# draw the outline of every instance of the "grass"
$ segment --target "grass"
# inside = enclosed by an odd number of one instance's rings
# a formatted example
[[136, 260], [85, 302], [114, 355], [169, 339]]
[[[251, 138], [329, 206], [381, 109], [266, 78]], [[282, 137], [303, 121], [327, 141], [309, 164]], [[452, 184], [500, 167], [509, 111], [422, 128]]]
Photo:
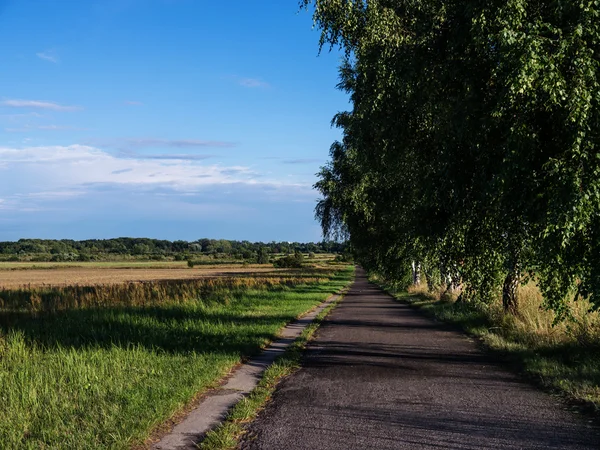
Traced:
[[299, 368], [303, 352], [307, 344], [311, 339], [323, 320], [342, 298], [339, 298], [320, 313], [311, 324], [306, 327], [299, 338], [294, 341], [281, 357], [280, 357], [267, 369], [258, 385], [248, 396], [243, 398], [229, 413], [224, 422], [209, 432], [199, 446], [203, 450], [229, 450], [237, 448], [248, 424], [254, 420], [270, 399], [280, 381], [291, 374]]
[[538, 384], [560, 394], [597, 417], [600, 417], [600, 313], [590, 311], [590, 304], [584, 301], [571, 302], [571, 320], [554, 325], [554, 313], [543, 308], [543, 297], [534, 282], [520, 287], [518, 294], [520, 309], [518, 316], [503, 313], [500, 300], [488, 305], [477, 303], [457, 302], [452, 298], [428, 293], [425, 287], [413, 288], [408, 292], [397, 292], [390, 286], [382, 285], [398, 299], [407, 302], [439, 320], [452, 324], [478, 338], [484, 346], [515, 365], [518, 369]]
[[281, 283], [258, 283], [237, 289], [220, 289], [187, 298], [169, 299], [134, 305], [116, 301], [96, 305], [86, 304], [48, 310], [43, 308], [2, 310], [2, 316], [11, 315], [10, 324], [4, 323], [0, 330], [0, 448], [23, 449], [57, 448], [80, 449], [123, 449], [142, 444], [155, 429], [183, 408], [200, 392], [212, 386], [244, 358], [256, 353], [272, 339], [283, 326], [344, 286], [352, 276], [352, 270], [348, 269], [296, 283], [289, 280], [301, 280], [298, 274], [283, 279]]
[[205, 303], [215, 293], [221, 295], [251, 288], [317, 282], [330, 276], [330, 272], [318, 270], [279, 274], [271, 272], [264, 275], [247, 273], [232, 277], [205, 278], [193, 279], [141, 281], [110, 284], [51, 286], [46, 285], [16, 288], [0, 288], [0, 309], [7, 313], [71, 310], [91, 307], [124, 305], [129, 306], [146, 306], [160, 304], [169, 301], [184, 302], [201, 297]]

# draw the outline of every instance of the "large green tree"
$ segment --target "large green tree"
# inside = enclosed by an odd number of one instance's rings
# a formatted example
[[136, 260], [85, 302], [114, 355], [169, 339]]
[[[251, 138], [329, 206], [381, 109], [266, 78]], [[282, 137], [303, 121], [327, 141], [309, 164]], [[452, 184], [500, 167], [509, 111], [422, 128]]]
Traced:
[[353, 110], [338, 114], [333, 122], [343, 130], [343, 140], [332, 145], [330, 163], [323, 169], [317, 187], [324, 196], [316, 210], [326, 233], [347, 233], [361, 263], [394, 278], [401, 278], [413, 261], [419, 262], [430, 279], [463, 284], [465, 297], [488, 300], [501, 289], [506, 310], [517, 311], [516, 287], [526, 274], [534, 272], [550, 306], [563, 315], [565, 295], [573, 289], [600, 305], [600, 142], [600, 15], [600, 1], [512, 1], [304, 0], [301, 5], [314, 8], [314, 19], [321, 32], [321, 45], [340, 45], [347, 55], [340, 69], [340, 88], [350, 93]]

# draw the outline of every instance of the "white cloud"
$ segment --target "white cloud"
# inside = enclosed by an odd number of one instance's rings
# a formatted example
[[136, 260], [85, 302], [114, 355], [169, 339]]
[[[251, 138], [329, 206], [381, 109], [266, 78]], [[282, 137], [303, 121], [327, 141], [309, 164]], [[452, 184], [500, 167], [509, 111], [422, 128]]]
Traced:
[[134, 106], [139, 106], [143, 105], [143, 102], [130, 100], [128, 100], [124, 102], [125, 105]]
[[57, 111], [74, 111], [82, 109], [81, 107], [75, 106], [62, 105], [54, 102], [50, 102], [34, 100], [10, 99], [0, 102], [0, 105], [11, 107], [20, 108], [29, 108], [50, 110]]
[[237, 144], [233, 142], [190, 139], [164, 139], [148, 137], [140, 138], [97, 139], [90, 139], [84, 142], [85, 145], [96, 146], [104, 148], [112, 148], [120, 150], [124, 152], [124, 156], [137, 157], [143, 157], [134, 152], [140, 150], [146, 148], [176, 148], [180, 149], [207, 148], [231, 148], [236, 146]]
[[54, 63], [58, 63], [59, 61], [58, 57], [55, 50], [54, 49], [50, 49], [43, 52], [39, 52], [35, 54], [41, 59]]
[[[157, 224], [187, 223], [192, 231], [200, 224], [216, 227], [214, 233], [224, 233], [235, 224], [248, 232], [251, 226], [264, 233], [264, 239], [274, 233], [286, 233], [295, 226], [304, 229], [301, 218], [307, 217], [307, 226], [312, 224], [312, 210], [316, 197], [310, 183], [299, 183], [273, 175], [266, 177], [245, 166], [216, 164], [198, 160], [127, 158], [88, 145], [52, 146], [30, 146], [18, 147], [0, 146], [0, 176], [5, 183], [0, 183], [0, 216], [9, 217], [14, 239], [23, 238], [25, 231], [37, 236], [48, 231], [51, 226], [60, 235], [81, 232], [82, 220], [87, 221], [86, 230], [96, 236], [100, 231], [98, 223], [119, 224], [119, 233], [127, 233], [127, 224], [135, 224], [134, 233], [152, 235]], [[269, 217], [268, 223], [264, 224], [265, 217]]]
[[167, 155], [161, 155], [161, 159], [137, 158], [121, 158], [94, 147], [81, 145], [48, 146], [17, 148], [0, 147], [0, 160], [14, 173], [19, 173], [22, 179], [31, 179], [43, 184], [46, 191], [64, 191], [58, 187], [74, 188], [92, 184], [100, 184], [104, 183], [126, 185], [166, 186], [179, 190], [194, 189], [209, 185], [229, 184], [234, 183], [280, 185], [279, 181], [258, 181], [259, 174], [247, 167], [238, 165], [224, 166], [217, 164], [208, 164], [196, 159], [185, 159], [180, 154], [167, 159]]

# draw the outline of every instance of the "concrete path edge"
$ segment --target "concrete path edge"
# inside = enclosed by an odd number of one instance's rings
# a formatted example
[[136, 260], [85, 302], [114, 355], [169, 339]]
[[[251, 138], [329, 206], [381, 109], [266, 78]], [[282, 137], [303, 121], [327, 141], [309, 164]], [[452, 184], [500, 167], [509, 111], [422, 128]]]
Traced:
[[329, 297], [319, 305], [295, 321], [290, 323], [280, 331], [279, 338], [266, 347], [260, 354], [237, 368], [222, 386], [210, 390], [205, 393], [200, 403], [179, 423], [156, 443], [151, 446], [151, 450], [187, 450], [198, 449], [197, 444], [201, 441], [205, 434], [224, 420], [228, 413], [242, 398], [250, 393], [259, 383], [265, 370], [299, 337], [307, 326], [311, 324], [320, 313], [343, 296], [343, 291]]

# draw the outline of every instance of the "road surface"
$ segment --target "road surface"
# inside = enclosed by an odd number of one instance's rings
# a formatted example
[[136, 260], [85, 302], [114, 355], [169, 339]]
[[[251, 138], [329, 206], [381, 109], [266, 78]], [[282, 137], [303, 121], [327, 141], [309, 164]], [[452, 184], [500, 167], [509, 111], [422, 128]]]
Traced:
[[479, 350], [469, 338], [429, 319], [405, 305], [399, 303], [367, 281], [363, 271], [358, 269], [356, 281], [347, 296], [322, 325], [316, 338], [308, 349], [301, 369], [282, 383], [266, 408], [250, 426], [241, 449], [364, 449], [600, 449], [600, 430], [584, 417], [569, 411], [561, 401], [535, 388]]

